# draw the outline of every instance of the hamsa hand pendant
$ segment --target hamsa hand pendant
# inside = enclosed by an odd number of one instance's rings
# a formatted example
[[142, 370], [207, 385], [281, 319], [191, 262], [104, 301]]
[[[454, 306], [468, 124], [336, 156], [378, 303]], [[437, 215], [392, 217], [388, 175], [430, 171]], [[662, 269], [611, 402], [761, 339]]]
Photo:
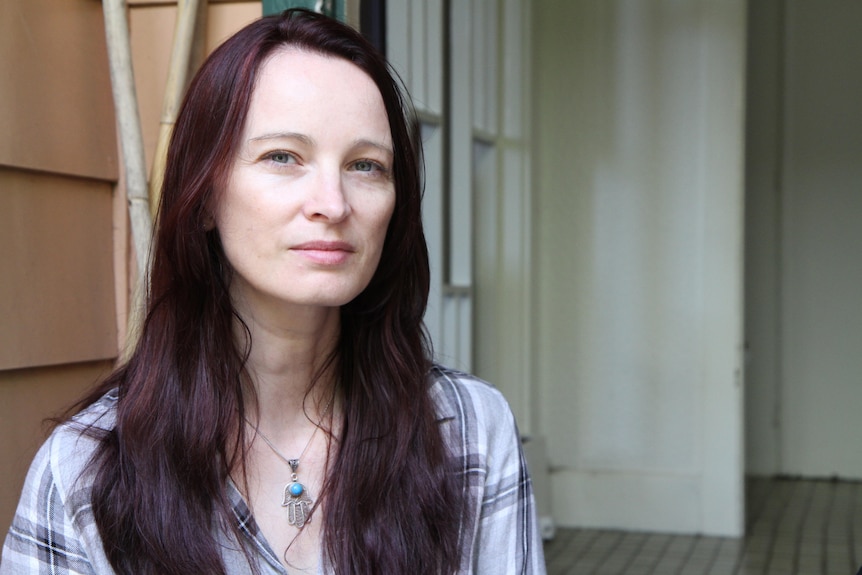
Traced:
[[288, 523], [298, 528], [302, 528], [304, 524], [310, 521], [310, 509], [312, 502], [304, 486], [300, 483], [294, 481], [285, 485], [282, 506], [287, 508], [288, 516]]

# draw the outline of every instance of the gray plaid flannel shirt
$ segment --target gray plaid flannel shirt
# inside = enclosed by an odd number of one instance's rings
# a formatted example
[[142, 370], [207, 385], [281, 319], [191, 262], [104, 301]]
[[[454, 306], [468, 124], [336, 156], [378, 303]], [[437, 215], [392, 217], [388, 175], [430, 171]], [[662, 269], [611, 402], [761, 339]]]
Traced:
[[[465, 532], [462, 568], [460, 573], [541, 575], [545, 573], [542, 546], [536, 519], [532, 489], [513, 416], [503, 396], [491, 386], [469, 375], [437, 367], [432, 373], [433, 384], [430, 391], [437, 405], [440, 423], [452, 451], [467, 478], [475, 519]], [[114, 574], [105, 556], [91, 510], [86, 474], [82, 474], [95, 446], [93, 440], [81, 435], [73, 426], [66, 424], [55, 430], [37, 454], [28, 473], [18, 508], [6, 538], [0, 563], [0, 575], [49, 574], [53, 575]], [[233, 485], [228, 485], [235, 518], [260, 572], [265, 575], [288, 574], [260, 531], [245, 502]], [[113, 425], [117, 396], [111, 393], [77, 416], [76, 422], [109, 428]], [[250, 570], [240, 544], [226, 534], [219, 534], [225, 564], [229, 574], [247, 574]]]

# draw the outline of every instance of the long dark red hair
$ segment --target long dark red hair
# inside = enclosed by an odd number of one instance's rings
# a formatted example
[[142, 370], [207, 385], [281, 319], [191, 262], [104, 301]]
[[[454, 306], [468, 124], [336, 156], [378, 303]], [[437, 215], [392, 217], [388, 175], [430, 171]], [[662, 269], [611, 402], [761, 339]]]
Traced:
[[242, 541], [225, 492], [230, 470], [244, 467], [246, 430], [240, 423], [250, 388], [244, 366], [248, 344], [235, 342], [233, 327], [238, 318], [229, 295], [231, 275], [216, 229], [207, 223], [238, 147], [259, 67], [276, 50], [287, 45], [350, 61], [370, 76], [379, 89], [388, 115], [394, 149], [395, 206], [378, 268], [366, 290], [341, 309], [341, 334], [334, 362], [345, 401], [343, 427], [323, 492], [323, 556], [328, 568], [339, 574], [444, 573], [457, 571], [464, 496], [436, 422], [434, 405], [428, 393], [429, 348], [422, 321], [429, 287], [428, 255], [421, 224], [420, 147], [413, 139], [407, 103], [383, 57], [360, 34], [338, 22], [300, 9], [255, 21], [224, 43], [209, 57], [191, 84], [178, 117], [168, 155], [153, 255], [146, 315], [140, 338], [132, 357], [82, 403], [87, 406], [108, 389], [119, 388], [116, 428], [102, 436], [94, 461], [93, 511], [107, 555], [116, 572], [132, 574], [224, 574], [216, 535], [221, 529]]

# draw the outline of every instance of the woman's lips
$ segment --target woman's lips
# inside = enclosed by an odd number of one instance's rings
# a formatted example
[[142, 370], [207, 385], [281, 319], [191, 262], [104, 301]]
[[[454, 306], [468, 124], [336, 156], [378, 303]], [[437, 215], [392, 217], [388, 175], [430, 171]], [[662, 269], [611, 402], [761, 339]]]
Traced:
[[336, 241], [310, 241], [292, 247], [291, 250], [296, 252], [300, 255], [318, 264], [330, 266], [339, 265], [347, 261], [356, 250], [352, 245], [346, 242]]

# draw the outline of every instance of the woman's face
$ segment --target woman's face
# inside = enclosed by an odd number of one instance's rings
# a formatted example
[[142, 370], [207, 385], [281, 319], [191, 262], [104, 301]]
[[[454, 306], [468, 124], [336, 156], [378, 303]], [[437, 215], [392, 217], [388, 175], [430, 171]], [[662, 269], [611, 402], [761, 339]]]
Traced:
[[291, 48], [276, 51], [261, 67], [239, 148], [215, 212], [215, 222], [228, 261], [234, 270], [231, 293], [239, 308], [290, 304], [333, 307], [348, 303], [367, 286], [378, 264], [396, 196], [392, 173], [393, 153], [390, 129], [382, 98], [376, 85], [363, 71], [348, 61]]

